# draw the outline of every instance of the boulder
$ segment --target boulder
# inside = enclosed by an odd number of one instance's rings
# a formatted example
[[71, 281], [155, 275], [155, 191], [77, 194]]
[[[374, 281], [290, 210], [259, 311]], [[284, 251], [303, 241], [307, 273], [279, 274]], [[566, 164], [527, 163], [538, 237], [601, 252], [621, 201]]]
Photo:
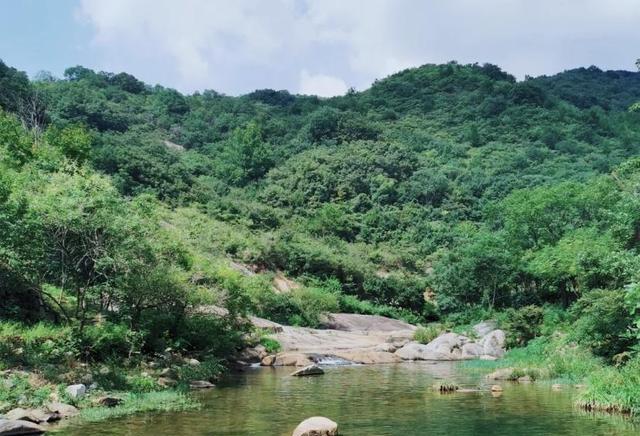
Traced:
[[383, 364], [396, 363], [402, 360], [398, 355], [389, 352], [379, 351], [356, 350], [354, 351], [343, 351], [334, 353], [336, 356], [347, 361], [359, 364]]
[[291, 436], [336, 436], [338, 433], [338, 425], [333, 421], [324, 417], [313, 417], [305, 420], [298, 425], [293, 432]]
[[[444, 333], [439, 336], [428, 344], [424, 345], [414, 342], [408, 343], [394, 353], [404, 360], [460, 360], [470, 358], [469, 355], [463, 355], [462, 348], [464, 345], [470, 342], [469, 338], [455, 333]], [[469, 352], [475, 349], [469, 348]]]
[[162, 386], [163, 387], [171, 387], [177, 385], [177, 381], [171, 378], [167, 377], [159, 377], [157, 380], [158, 385]]
[[0, 417], [0, 436], [7, 436], [28, 435], [41, 434], [45, 432], [44, 428], [30, 421], [2, 419]]
[[466, 358], [470, 359], [481, 358], [484, 352], [484, 347], [474, 342], [470, 342], [463, 345], [461, 349], [462, 353], [462, 358]]
[[276, 360], [276, 356], [274, 355], [268, 355], [263, 358], [260, 363], [261, 366], [272, 366], [274, 365]]
[[186, 364], [192, 366], [196, 366], [200, 365], [200, 363], [197, 359], [193, 358], [188, 358], [190, 359], [186, 359], [185, 362]]
[[65, 390], [65, 391], [69, 397], [74, 399], [83, 397], [86, 393], [86, 386], [83, 384], [75, 384], [68, 386]]
[[56, 413], [51, 412], [47, 412], [39, 409], [28, 409], [16, 408], [6, 413], [4, 417], [9, 420], [15, 421], [19, 420], [32, 422], [38, 424], [46, 422], [52, 422], [60, 419], [60, 415]]
[[307, 354], [303, 353], [295, 352], [284, 352], [276, 355], [274, 366], [306, 366], [310, 365], [314, 363], [313, 359]]
[[291, 376], [306, 376], [319, 375], [324, 374], [324, 370], [318, 366], [314, 364], [313, 364], [300, 369], [299, 369], [292, 373], [291, 372]]
[[505, 342], [506, 336], [504, 331], [498, 329], [490, 332], [481, 339], [480, 342], [484, 349], [484, 354], [497, 357], [502, 357], [505, 352]]
[[491, 373], [486, 375], [485, 378], [489, 380], [515, 380], [513, 373], [514, 372], [513, 368], [501, 368]]
[[373, 350], [377, 352], [394, 353], [399, 347], [392, 343], [385, 342], [376, 346], [375, 346]]
[[520, 383], [529, 383], [533, 382], [533, 380], [529, 375], [525, 375], [525, 376], [518, 377], [517, 380]]
[[491, 389], [491, 392], [502, 392], [503, 390], [502, 386], [498, 385], [492, 385], [490, 389]]
[[190, 382], [190, 388], [193, 389], [208, 389], [213, 388], [216, 386], [208, 381], [200, 380], [195, 380]]
[[489, 333], [497, 328], [497, 323], [493, 320], [488, 320], [479, 323], [473, 326], [472, 329], [476, 336], [480, 338], [484, 337]]
[[51, 402], [46, 405], [47, 410], [53, 413], [57, 413], [61, 418], [65, 418], [74, 416], [78, 414], [79, 412], [77, 408], [71, 405], [63, 403], [57, 402]]

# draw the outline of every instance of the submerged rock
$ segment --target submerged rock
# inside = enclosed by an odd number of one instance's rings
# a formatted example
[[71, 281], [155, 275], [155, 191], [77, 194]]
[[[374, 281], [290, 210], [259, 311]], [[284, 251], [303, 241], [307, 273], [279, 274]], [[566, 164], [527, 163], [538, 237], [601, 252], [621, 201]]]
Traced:
[[492, 385], [490, 389], [492, 393], [493, 392], [502, 392], [503, 390], [502, 386], [498, 385]]
[[2, 419], [0, 417], [0, 436], [28, 435], [41, 434], [45, 432], [44, 428], [30, 421]]
[[324, 374], [324, 370], [320, 367], [314, 364], [310, 365], [295, 371], [295, 372], [291, 373], [291, 376], [305, 376], [320, 375]]
[[291, 436], [336, 436], [338, 433], [338, 425], [333, 421], [324, 417], [314, 417], [307, 419], [298, 425], [293, 432]]
[[201, 380], [190, 381], [190, 388], [193, 389], [208, 389], [213, 388], [216, 386], [215, 385], [207, 381]]

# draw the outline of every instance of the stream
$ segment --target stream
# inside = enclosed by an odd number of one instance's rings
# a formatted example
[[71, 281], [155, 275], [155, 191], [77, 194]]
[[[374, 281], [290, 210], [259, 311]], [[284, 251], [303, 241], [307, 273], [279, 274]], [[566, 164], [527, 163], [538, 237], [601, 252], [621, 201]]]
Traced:
[[[289, 377], [292, 368], [252, 368], [240, 373], [228, 374], [214, 389], [194, 394], [203, 405], [202, 409], [190, 412], [137, 415], [105, 422], [88, 424], [70, 423], [55, 434], [80, 436], [91, 435], [170, 436], [183, 435], [264, 435], [289, 436], [298, 423], [311, 416], [325, 416], [339, 423], [340, 436], [367, 435], [506, 435], [640, 435], [640, 423], [625, 417], [583, 412], [574, 407], [576, 389], [568, 386], [561, 391], [554, 391], [546, 383], [516, 384], [503, 382], [504, 392], [499, 396], [492, 395], [482, 377], [461, 371], [457, 363], [441, 362], [433, 363], [423, 362], [385, 365], [325, 367], [325, 375], [310, 377]], [[432, 386], [442, 380], [452, 381], [464, 388], [482, 387], [482, 392], [443, 394], [435, 391]]]

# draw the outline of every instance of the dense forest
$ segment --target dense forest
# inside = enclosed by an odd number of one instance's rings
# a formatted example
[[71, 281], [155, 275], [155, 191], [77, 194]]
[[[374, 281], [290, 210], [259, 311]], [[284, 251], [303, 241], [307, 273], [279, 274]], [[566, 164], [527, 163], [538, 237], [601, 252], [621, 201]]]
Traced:
[[[54, 365], [71, 356], [95, 362], [175, 347], [218, 363], [246, 341], [249, 328], [243, 316], [253, 314], [287, 324], [314, 326], [323, 312], [336, 311], [386, 315], [425, 325], [435, 322], [461, 324], [497, 316], [509, 327], [511, 346], [522, 345], [544, 333], [545, 326], [571, 325], [571, 340], [608, 362], [624, 362], [637, 352], [640, 323], [640, 256], [640, 111], [640, 73], [583, 68], [519, 81], [495, 65], [447, 63], [405, 70], [376, 82], [367, 90], [327, 99], [266, 89], [234, 98], [211, 90], [186, 95], [165, 87], [146, 84], [126, 73], [97, 72], [78, 66], [67, 69], [62, 79], [42, 72], [34, 79], [0, 62], [0, 317], [3, 321], [0, 355], [4, 361], [27, 365]], [[23, 338], [17, 332], [31, 325], [47, 326], [46, 338], [57, 346]], [[272, 280], [280, 274], [301, 284], [286, 294], [273, 289]], [[199, 309], [212, 306], [227, 309], [214, 318]], [[15, 352], [31, 345], [38, 352]]]

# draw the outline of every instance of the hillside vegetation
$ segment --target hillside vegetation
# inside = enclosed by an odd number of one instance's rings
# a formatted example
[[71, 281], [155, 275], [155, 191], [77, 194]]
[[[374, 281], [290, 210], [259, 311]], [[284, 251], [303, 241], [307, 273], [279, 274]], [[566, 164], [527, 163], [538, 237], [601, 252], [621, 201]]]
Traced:
[[[511, 346], [524, 345], [550, 327], [572, 326], [567, 339], [607, 362], [620, 364], [634, 357], [638, 347], [640, 289], [638, 285], [640, 221], [640, 113], [628, 109], [640, 100], [640, 73], [583, 68], [519, 82], [493, 65], [460, 65], [455, 62], [406, 70], [374, 83], [369, 89], [327, 99], [265, 89], [234, 98], [209, 90], [188, 95], [164, 87], [146, 85], [129, 74], [96, 72], [79, 66], [67, 69], [62, 80], [43, 73], [31, 82], [24, 74], [0, 62], [0, 315], [3, 321], [0, 359], [5, 365], [54, 366], [71, 359], [102, 362], [127, 356], [132, 365], [144, 355], [170, 348], [216, 362], [229, 356], [247, 340], [244, 315], [254, 314], [285, 323], [314, 326], [324, 311], [381, 314], [423, 324], [436, 321], [457, 325], [496, 316], [509, 330]], [[275, 292], [271, 282], [277, 273], [301, 284], [290, 292]], [[213, 317], [197, 310], [206, 305], [227, 308], [226, 315]]]

